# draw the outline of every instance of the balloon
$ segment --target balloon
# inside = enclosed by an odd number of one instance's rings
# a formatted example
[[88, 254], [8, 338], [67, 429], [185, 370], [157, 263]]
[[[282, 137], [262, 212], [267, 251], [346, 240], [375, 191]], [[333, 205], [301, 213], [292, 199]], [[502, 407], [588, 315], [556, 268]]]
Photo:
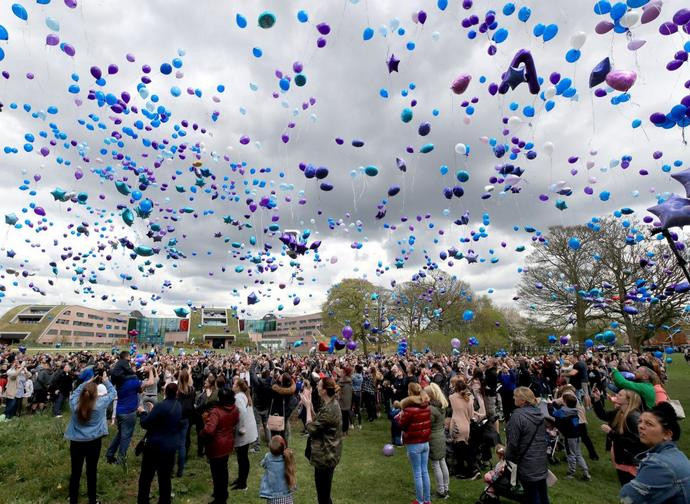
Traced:
[[181, 318], [185, 318], [189, 313], [189, 310], [183, 307], [178, 307], [180, 308], [175, 308], [174, 311], [175, 315]]
[[596, 65], [590, 74], [589, 81], [589, 87], [591, 88], [596, 86], [606, 81], [607, 76], [611, 70], [611, 66], [610, 61], [608, 57], [606, 57]]
[[640, 20], [642, 24], [646, 24], [654, 20], [659, 16], [661, 12], [662, 4], [661, 0], [656, 0], [658, 1], [653, 1], [642, 7], [643, 11]]
[[569, 248], [573, 249], [571, 250], [576, 250], [580, 249], [581, 245], [580, 241], [576, 236], [575, 238], [574, 236], [569, 238], [568, 243]]
[[636, 72], [629, 70], [615, 70], [608, 73], [606, 77], [606, 83], [617, 91], [626, 92], [633, 86], [636, 80], [637, 76]]
[[259, 15], [258, 20], [258, 25], [263, 29], [269, 29], [275, 24], [276, 20], [276, 15], [269, 11], [265, 11]]
[[636, 24], [640, 19], [640, 14], [635, 11], [630, 11], [623, 16], [620, 20], [620, 25], [626, 28], [630, 28]]
[[569, 343], [570, 339], [570, 337], [568, 336], [561, 336], [560, 339], [560, 344], [562, 345], [566, 345]]
[[355, 341], [348, 341], [346, 345], [346, 348], [351, 351], [355, 351], [357, 349], [358, 343]]
[[471, 76], [468, 74], [461, 74], [452, 82], [451, 87], [453, 93], [459, 95], [465, 92], [471, 80]]
[[60, 25], [58, 21], [51, 17], [47, 17], [45, 21], [47, 27], [51, 30], [56, 32], [60, 30]]
[[658, 217], [661, 224], [661, 229], [667, 229], [671, 227], [681, 227], [690, 224], [690, 199], [682, 198], [673, 194], [662, 203], [649, 208], [647, 210]]
[[474, 316], [474, 312], [471, 310], [465, 310], [463, 314], [463, 320], [465, 321], [469, 321], [473, 320]]
[[318, 349], [318, 351], [325, 352], [329, 350], [329, 344], [325, 342], [319, 342], [317, 347]]
[[17, 3], [16, 3], [12, 5], [11, 9], [15, 16], [24, 21], [28, 20], [28, 14], [26, 10], [21, 4]]
[[384, 456], [389, 457], [393, 456], [395, 452], [395, 448], [394, 445], [390, 444], [386, 444], [383, 448], [382, 452]]
[[1, 25], [0, 26], [0, 40], [6, 41], [9, 39], [9, 35], [5, 27]]
[[364, 41], [370, 40], [374, 35], [374, 31], [372, 28], [368, 27], [364, 30], [362, 37]]
[[557, 339], [558, 338], [554, 335], [549, 335], [548, 337], [548, 341], [551, 345], [552, 344], [556, 343]]
[[352, 327], [348, 326], [343, 327], [342, 331], [341, 332], [342, 336], [347, 340], [351, 339], [354, 333]]
[[453, 348], [459, 348], [461, 344], [460, 340], [456, 338], [452, 338], [450, 343]]
[[637, 39], [633, 39], [628, 42], [627, 47], [629, 50], [633, 51], [637, 50], [643, 46], [646, 42], [645, 40]]
[[595, 27], [595, 32], [598, 34], [602, 35], [607, 33], [614, 28], [614, 24], [609, 21], [600, 21]]
[[579, 50], [584, 45], [587, 36], [585, 32], [580, 31], [571, 36], [570, 43], [573, 48]]
[[[547, 42], [551, 40], [557, 35], [558, 31], [558, 26], [555, 24], [550, 24], [544, 28], [543, 37], [544, 42]], [[537, 93], [532, 93], [535, 94]]]
[[590, 348], [593, 347], [594, 343], [592, 339], [586, 339], [584, 343], [584, 344], [586, 348]]
[[525, 22], [530, 18], [531, 14], [531, 10], [528, 6], [523, 6], [518, 12], [518, 18], [521, 22]]
[[538, 94], [540, 87], [537, 74], [532, 55], [528, 50], [522, 49], [516, 53], [511, 62], [509, 69], [503, 74], [501, 83], [497, 91], [501, 94], [506, 94], [509, 89], [514, 89], [523, 82], [528, 83], [531, 94]]

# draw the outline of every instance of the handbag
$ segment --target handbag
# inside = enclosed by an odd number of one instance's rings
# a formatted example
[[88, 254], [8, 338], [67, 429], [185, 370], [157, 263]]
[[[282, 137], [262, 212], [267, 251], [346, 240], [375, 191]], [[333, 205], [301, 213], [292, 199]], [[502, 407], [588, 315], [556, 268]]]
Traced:
[[[278, 414], [273, 414], [269, 415], [267, 422], [267, 426], [270, 431], [275, 432], [285, 431], [284, 404], [283, 400], [283, 414], [282, 416]], [[273, 399], [271, 402], [271, 406], [269, 411], [272, 410]]]
[[[529, 448], [533, 442], [541, 425], [541, 424], [536, 427], [534, 432], [530, 440], [527, 444], [527, 448], [521, 453], [516, 462], [507, 462], [506, 467], [509, 468], [510, 478], [510, 483], [512, 487], [517, 486], [518, 482], [517, 480], [518, 466], [521, 462]], [[548, 479], [548, 473], [547, 475], [547, 481]]]
[[676, 399], [669, 399], [667, 402], [672, 406], [676, 413], [677, 418], [680, 419], [685, 419], [685, 413], [682, 405], [680, 401]]

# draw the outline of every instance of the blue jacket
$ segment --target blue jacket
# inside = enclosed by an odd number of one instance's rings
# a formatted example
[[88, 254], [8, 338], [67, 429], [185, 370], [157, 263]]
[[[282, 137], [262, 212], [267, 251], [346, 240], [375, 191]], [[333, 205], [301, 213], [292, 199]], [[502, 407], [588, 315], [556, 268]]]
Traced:
[[154, 406], [150, 413], [142, 413], [140, 423], [142, 428], [146, 430], [146, 444], [147, 448], [153, 448], [163, 452], [173, 451], [178, 447], [179, 441], [179, 433], [181, 429], [180, 421], [182, 417], [182, 407], [179, 401], [175, 399], [166, 399]]
[[283, 455], [276, 456], [268, 452], [261, 461], [261, 465], [265, 470], [260, 486], [260, 498], [271, 499], [288, 496], [290, 493], [285, 476], [285, 463]]
[[622, 487], [619, 496], [623, 504], [687, 504], [690, 500], [690, 462], [684, 453], [679, 450], [673, 441], [664, 442], [637, 456], [640, 461], [636, 478]]
[[64, 438], [72, 441], [91, 441], [107, 435], [108, 431], [106, 413], [108, 406], [112, 403], [116, 396], [116, 390], [108, 380], [104, 382], [108, 392], [105, 396], [98, 397], [89, 421], [83, 424], [79, 422], [76, 413], [79, 397], [86, 383], [82, 383], [71, 393], [69, 401], [72, 412], [71, 418], [64, 435]]
[[137, 410], [138, 404], [138, 393], [142, 383], [135, 375], [131, 375], [123, 379], [123, 380], [117, 389], [117, 399], [116, 414], [120, 415], [133, 413]]

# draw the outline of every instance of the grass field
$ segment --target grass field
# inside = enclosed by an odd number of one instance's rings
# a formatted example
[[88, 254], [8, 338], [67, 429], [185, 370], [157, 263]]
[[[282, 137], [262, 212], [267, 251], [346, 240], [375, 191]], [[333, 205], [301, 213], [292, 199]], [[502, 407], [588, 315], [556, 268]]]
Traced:
[[[69, 473], [69, 444], [62, 437], [69, 416], [56, 419], [43, 415], [36, 417], [23, 417], [0, 425], [0, 503], [43, 503], [66, 502]], [[344, 441], [343, 455], [334, 477], [333, 499], [334, 503], [407, 503], [415, 499], [410, 469], [404, 449], [397, 449], [393, 457], [387, 458], [381, 454], [382, 446], [389, 441], [389, 422], [381, 419], [355, 432]], [[599, 428], [601, 422], [591, 414], [589, 429], [601, 458], [598, 462], [587, 461], [594, 477], [591, 482], [565, 480], [566, 465], [564, 461], [551, 468], [560, 480], [550, 491], [551, 501], [558, 504], [595, 503], [616, 503], [619, 487], [614, 470], [604, 452], [604, 438]], [[98, 494], [103, 503], [135, 503], [140, 460], [132, 454], [134, 444], [143, 432], [137, 427], [127, 467], [107, 465], [102, 457], [99, 467]], [[192, 449], [184, 478], [173, 480], [174, 503], [205, 503], [211, 500], [211, 480], [207, 462], [198, 458]], [[298, 464], [298, 488], [295, 503], [316, 503], [312, 469], [303, 456], [305, 439], [297, 435], [292, 438]], [[690, 411], [690, 368], [677, 356], [670, 368], [668, 390], [672, 398], [681, 399], [686, 409]], [[252, 455], [248, 492], [231, 492], [229, 503], [264, 503], [257, 495], [262, 470], [258, 465], [262, 455]], [[472, 504], [483, 490], [483, 482], [451, 479], [449, 502]], [[690, 422], [683, 421], [680, 448], [690, 454]], [[237, 473], [236, 461], [231, 459], [230, 478], [234, 479]], [[82, 502], [86, 502], [85, 476], [82, 476]], [[103, 454], [109, 441], [104, 440]], [[435, 486], [431, 472], [432, 492]], [[116, 430], [111, 427], [110, 437]], [[293, 432], [301, 430], [295, 425]]]

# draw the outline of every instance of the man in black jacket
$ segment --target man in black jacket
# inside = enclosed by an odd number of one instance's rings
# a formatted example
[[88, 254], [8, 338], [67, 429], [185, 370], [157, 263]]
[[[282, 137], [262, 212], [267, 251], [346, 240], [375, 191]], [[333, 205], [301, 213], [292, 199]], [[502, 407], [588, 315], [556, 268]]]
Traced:
[[114, 386], [118, 387], [130, 376], [136, 375], [132, 369], [130, 363], [130, 354], [126, 350], [119, 353], [119, 359], [111, 368], [109, 374], [111, 382]]
[[53, 392], [54, 401], [53, 410], [53, 415], [56, 417], [62, 417], [63, 404], [66, 398], [68, 398], [72, 390], [72, 386], [74, 378], [69, 364], [64, 363], [64, 366], [53, 374], [51, 381], [51, 389]]
[[39, 367], [36, 371], [37, 375], [34, 385], [34, 402], [32, 405], [32, 411], [42, 411], [46, 404], [52, 378], [52, 372], [49, 361], [44, 357]]
[[259, 434], [252, 450], [254, 452], [258, 451], [260, 447], [261, 432], [265, 433], [264, 434], [265, 439], [267, 446], [270, 441], [271, 436], [267, 426], [269, 411], [271, 405], [273, 380], [270, 375], [270, 371], [267, 366], [262, 370], [260, 375], [257, 375], [258, 365], [254, 362], [250, 368], [250, 376], [254, 414], [257, 425], [257, 430]]

